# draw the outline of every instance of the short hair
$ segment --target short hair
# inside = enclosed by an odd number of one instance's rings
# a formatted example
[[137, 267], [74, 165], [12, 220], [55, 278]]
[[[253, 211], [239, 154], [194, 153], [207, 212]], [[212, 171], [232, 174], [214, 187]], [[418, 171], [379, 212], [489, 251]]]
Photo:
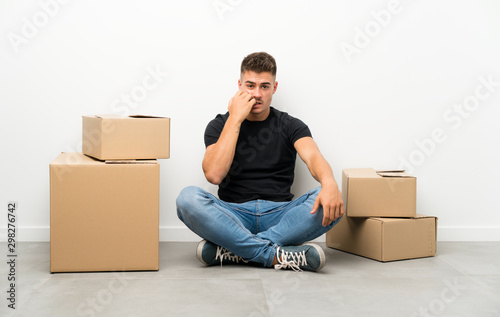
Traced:
[[276, 62], [274, 58], [269, 54], [265, 52], [256, 52], [250, 54], [244, 58], [241, 64], [241, 74], [247, 71], [253, 71], [257, 73], [270, 72], [274, 76], [276, 76], [277, 70]]

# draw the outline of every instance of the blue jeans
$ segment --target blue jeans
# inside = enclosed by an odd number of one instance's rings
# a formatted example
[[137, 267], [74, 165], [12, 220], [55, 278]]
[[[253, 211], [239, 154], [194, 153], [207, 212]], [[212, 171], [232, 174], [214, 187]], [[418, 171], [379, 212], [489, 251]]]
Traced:
[[191, 186], [182, 190], [177, 199], [177, 211], [179, 219], [185, 223], [187, 227], [204, 239], [223, 247], [248, 261], [271, 267], [278, 246], [298, 245], [318, 237], [330, 230], [341, 218], [337, 219], [326, 227], [322, 227], [323, 211], [321, 207], [315, 214], [310, 214], [316, 198], [321, 188], [319, 187], [289, 202], [277, 202], [262, 200], [256, 200], [243, 203], [229, 203], [221, 200], [199, 187]]

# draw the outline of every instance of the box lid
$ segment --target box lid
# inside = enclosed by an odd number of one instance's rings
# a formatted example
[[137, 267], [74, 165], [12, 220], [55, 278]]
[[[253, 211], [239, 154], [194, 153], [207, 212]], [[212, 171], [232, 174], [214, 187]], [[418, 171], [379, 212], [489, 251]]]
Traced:
[[149, 119], [153, 118], [164, 119], [168, 119], [168, 117], [155, 116], [149, 115], [142, 115], [138, 114], [134, 115], [126, 116], [114, 114], [98, 114], [96, 115], [85, 115], [82, 117], [88, 117], [106, 119], [131, 119], [149, 118]]
[[384, 177], [415, 177], [405, 172], [405, 170], [378, 170], [376, 171], [377, 175]]
[[102, 161], [79, 152], [74, 152], [70, 153], [62, 152], [49, 164], [54, 165], [91, 165], [114, 164], [158, 164], [157, 159], [144, 159], [122, 160], [110, 160]]
[[376, 170], [372, 168], [354, 168], [352, 169], [343, 169], [344, 173], [350, 178], [368, 178], [391, 177], [401, 177], [414, 178], [416, 177], [405, 172], [405, 170]]
[[437, 218], [436, 216], [432, 216], [420, 214], [416, 214], [416, 216], [412, 217], [373, 217], [367, 218], [374, 221], [387, 222], [392, 222], [407, 221], [410, 219], [415, 219], [434, 218], [438, 219]]

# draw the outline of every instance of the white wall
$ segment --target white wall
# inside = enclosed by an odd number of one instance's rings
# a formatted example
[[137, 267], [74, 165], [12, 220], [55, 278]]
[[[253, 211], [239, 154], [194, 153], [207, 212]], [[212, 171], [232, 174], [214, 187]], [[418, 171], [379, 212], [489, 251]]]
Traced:
[[[198, 240], [176, 217], [175, 198], [184, 186], [197, 185], [215, 191], [204, 179], [200, 165], [204, 151], [203, 132], [208, 121], [218, 113], [225, 112], [228, 100], [236, 92], [241, 58], [254, 51], [267, 51], [277, 59], [279, 87], [273, 101], [274, 106], [304, 120], [309, 126], [324, 155], [329, 160], [340, 183], [342, 169], [356, 167], [397, 168], [403, 166], [418, 177], [418, 212], [439, 216], [439, 240], [500, 240], [499, 163], [500, 41], [500, 3], [494, 0], [444, 1], [419, 0], [309, 1], [218, 0], [192, 1], [62, 1], [51, 0], [1, 1], [0, 6], [0, 134], [2, 138], [0, 208], [1, 241], [6, 239], [6, 201], [19, 201], [19, 236], [20, 240], [49, 241], [49, 163], [60, 151], [81, 151], [81, 115], [106, 113], [162, 115], [172, 117], [171, 159], [161, 161], [160, 240]], [[302, 163], [298, 165], [294, 193], [300, 194], [317, 185]], [[152, 71], [157, 73], [156, 81], [149, 79], [149, 92], [142, 83]], [[122, 95], [132, 95], [137, 99], [135, 105], [121, 102]]]

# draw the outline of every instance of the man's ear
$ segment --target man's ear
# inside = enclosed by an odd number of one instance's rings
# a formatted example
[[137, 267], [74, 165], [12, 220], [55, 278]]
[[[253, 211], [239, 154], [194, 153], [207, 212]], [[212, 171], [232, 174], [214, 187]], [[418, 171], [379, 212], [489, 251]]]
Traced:
[[273, 95], [276, 91], [278, 86], [278, 82], [276, 81], [275, 80], [273, 91]]

